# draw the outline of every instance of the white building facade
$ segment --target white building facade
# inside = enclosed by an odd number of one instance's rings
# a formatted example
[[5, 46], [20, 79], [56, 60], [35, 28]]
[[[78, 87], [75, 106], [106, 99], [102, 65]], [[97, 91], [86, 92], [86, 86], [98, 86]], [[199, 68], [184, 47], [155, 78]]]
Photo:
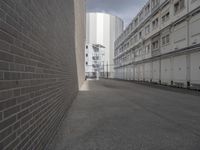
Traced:
[[[90, 45], [100, 45], [104, 47], [104, 60], [103, 62], [106, 68], [108, 68], [109, 69], [105, 69], [106, 74], [108, 74], [109, 78], [113, 78], [114, 76], [114, 42], [117, 38], [123, 31], [123, 21], [119, 18], [115, 16], [109, 14], [103, 13], [87, 13], [86, 18], [86, 47]], [[86, 65], [86, 69], [87, 71], [87, 67]]]
[[92, 78], [96, 78], [100, 76], [100, 75], [103, 76], [105, 71], [104, 65], [105, 57], [105, 47], [101, 46], [103, 45], [93, 44], [88, 44], [86, 45], [85, 56], [85, 62], [86, 60], [85, 67], [86, 70], [85, 71], [86, 76]]
[[149, 0], [147, 3], [115, 42], [115, 78], [130, 80], [146, 81], [175, 86], [193, 88], [200, 88], [200, 0]]

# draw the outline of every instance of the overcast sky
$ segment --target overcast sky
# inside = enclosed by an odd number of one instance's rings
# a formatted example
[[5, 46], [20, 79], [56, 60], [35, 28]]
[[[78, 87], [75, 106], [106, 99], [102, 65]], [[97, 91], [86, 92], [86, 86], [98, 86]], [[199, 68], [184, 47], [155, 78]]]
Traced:
[[113, 15], [115, 15], [119, 17], [124, 20], [125, 26], [126, 26], [130, 23], [133, 18], [141, 9], [147, 1], [148, 0], [86, 0], [87, 2], [87, 12], [104, 12], [109, 13]]

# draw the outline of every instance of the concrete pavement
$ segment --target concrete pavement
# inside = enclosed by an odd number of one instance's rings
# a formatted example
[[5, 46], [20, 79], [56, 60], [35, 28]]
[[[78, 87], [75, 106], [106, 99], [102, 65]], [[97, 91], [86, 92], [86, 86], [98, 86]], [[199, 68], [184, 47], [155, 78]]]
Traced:
[[87, 81], [83, 86], [72, 106], [60, 130], [52, 144], [49, 150], [200, 150], [200, 97], [192, 95], [170, 91], [122, 81], [104, 80], [98, 81]]

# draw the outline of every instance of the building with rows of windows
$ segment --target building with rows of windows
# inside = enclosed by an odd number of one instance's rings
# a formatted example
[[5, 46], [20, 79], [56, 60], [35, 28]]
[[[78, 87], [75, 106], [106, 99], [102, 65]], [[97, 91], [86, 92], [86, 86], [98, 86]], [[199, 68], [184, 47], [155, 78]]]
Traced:
[[105, 47], [101, 45], [97, 44], [88, 44], [86, 45], [85, 54], [85, 74], [87, 77], [94, 78], [94, 77], [97, 78], [100, 76], [104, 76], [105, 68], [104, 69], [105, 55]]
[[152, 82], [176, 86], [195, 88], [200, 88], [200, 0], [149, 0], [146, 4], [115, 42], [114, 62], [115, 66], [115, 78], [129, 80], [135, 80]]

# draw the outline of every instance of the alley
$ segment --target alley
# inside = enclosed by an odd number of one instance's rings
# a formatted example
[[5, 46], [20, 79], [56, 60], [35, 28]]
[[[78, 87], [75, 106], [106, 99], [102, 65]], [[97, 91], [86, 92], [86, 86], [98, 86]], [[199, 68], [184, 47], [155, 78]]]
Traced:
[[144, 85], [128, 82], [109, 80], [101, 80], [99, 81], [89, 81], [85, 82], [82, 88], [72, 106], [58, 134], [52, 144], [50, 149], [55, 150], [200, 150], [200, 97], [182, 92], [176, 92], [150, 87]]

